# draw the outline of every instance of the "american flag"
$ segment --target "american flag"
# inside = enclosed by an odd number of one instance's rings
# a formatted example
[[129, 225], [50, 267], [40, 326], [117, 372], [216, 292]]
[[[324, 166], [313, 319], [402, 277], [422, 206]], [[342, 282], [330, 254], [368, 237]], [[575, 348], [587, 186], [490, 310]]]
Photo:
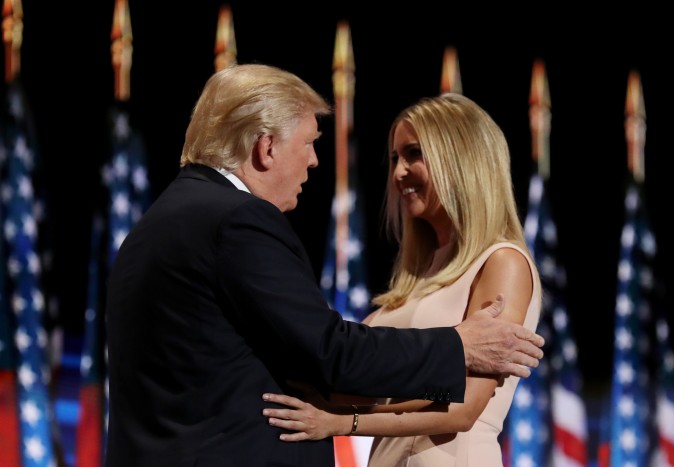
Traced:
[[80, 366], [82, 380], [79, 395], [80, 410], [77, 428], [76, 462], [79, 467], [94, 467], [103, 465], [104, 425], [104, 391], [103, 387], [105, 370], [104, 361], [104, 331], [102, 327], [103, 321], [98, 318], [101, 272], [101, 241], [103, 233], [103, 218], [99, 215], [95, 215], [92, 227], [88, 282], [87, 308], [85, 312], [85, 319], [84, 340]]
[[[549, 430], [549, 404], [545, 373], [544, 362], [541, 362], [528, 378], [521, 380], [516, 390], [511, 408], [506, 419], [507, 432], [503, 436], [508, 448], [504, 450], [505, 457], [503, 465], [515, 467], [536, 467], [546, 465], [550, 437]], [[541, 333], [540, 329], [536, 332]]]
[[614, 363], [611, 398], [610, 429], [610, 466], [615, 467], [635, 467], [647, 465], [649, 453], [653, 448], [650, 437], [649, 419], [651, 415], [648, 388], [648, 374], [646, 364], [647, 341], [646, 324], [650, 319], [651, 309], [650, 299], [653, 288], [653, 272], [651, 267], [656, 251], [656, 243], [650, 227], [638, 184], [632, 183], [628, 187], [625, 200], [626, 217], [621, 236], [621, 247], [618, 269], [617, 295], [616, 299]]
[[[371, 309], [370, 304], [370, 293], [366, 284], [366, 270], [363, 258], [364, 238], [364, 225], [363, 212], [356, 190], [350, 187], [346, 200], [333, 199], [332, 211], [325, 259], [321, 277], [321, 286], [325, 297], [331, 307], [340, 312], [345, 319], [358, 322], [365, 318]], [[344, 209], [347, 213], [349, 230], [345, 253], [348, 259], [347, 267], [340, 270], [337, 266], [337, 254], [335, 234], [336, 218]]]
[[[552, 330], [549, 316], [552, 294], [544, 288], [543, 306], [537, 332], [546, 339], [545, 355], [537, 368], [533, 369], [530, 376], [519, 381], [512, 404], [504, 424], [506, 429], [500, 438], [504, 447], [504, 465], [516, 467], [534, 467], [548, 465], [551, 447], [550, 376], [550, 351]], [[539, 268], [542, 282], [544, 272], [555, 275], [558, 269], [551, 248], [556, 240], [556, 231], [552, 222], [542, 180], [538, 175], [533, 175], [530, 181], [529, 194], [529, 202], [525, 224], [525, 238]]]
[[[328, 304], [347, 320], [359, 322], [370, 312], [370, 296], [366, 283], [366, 269], [362, 254], [365, 240], [365, 229], [362, 199], [358, 190], [356, 167], [356, 141], [352, 134], [353, 124], [353, 99], [355, 92], [355, 66], [349, 25], [347, 21], [340, 21], [337, 26], [337, 30], [333, 60], [333, 87], [335, 98], [335, 157], [336, 167], [335, 176], [336, 182], [323, 270], [321, 280], [321, 286]], [[359, 437], [338, 436], [333, 438], [335, 447], [335, 461], [337, 467], [357, 467], [366, 466], [372, 437]]]
[[56, 457], [51, 435], [52, 413], [48, 390], [50, 370], [46, 357], [48, 338], [43, 325], [45, 302], [40, 283], [41, 267], [37, 249], [38, 239], [32, 173], [34, 165], [35, 149], [29, 135], [25, 101], [21, 88], [15, 80], [8, 88], [8, 112], [5, 130], [6, 172], [2, 196], [6, 209], [4, 221], [4, 234], [8, 247], [7, 269], [10, 280], [10, 288], [6, 290], [6, 300], [15, 317], [14, 344], [16, 348], [16, 364], [21, 460], [22, 467], [50, 467], [56, 465]]
[[587, 415], [582, 396], [582, 379], [577, 364], [577, 351], [565, 301], [566, 275], [565, 269], [558, 259], [557, 229], [546, 192], [545, 182], [539, 174], [531, 176], [529, 192], [529, 206], [525, 226], [525, 236], [529, 247], [539, 268], [543, 291], [542, 316], [542, 328], [546, 334], [546, 342], [549, 358], [546, 369], [549, 373], [547, 386], [551, 412], [545, 416], [551, 424], [551, 446], [546, 446], [546, 455], [551, 455], [551, 462], [553, 466], [574, 467], [587, 465]]
[[[340, 199], [337, 194], [333, 200], [325, 258], [321, 279], [321, 288], [330, 307], [336, 310], [347, 320], [359, 322], [370, 312], [370, 293], [366, 283], [366, 268], [363, 256], [365, 237], [364, 211], [357, 187], [355, 166], [351, 164], [349, 168], [348, 189], [346, 196]], [[366, 467], [372, 437], [358, 437], [334, 436], [336, 463], [337, 467]], [[340, 251], [336, 241], [337, 221], [340, 216], [344, 216], [348, 221], [348, 240]], [[349, 155], [355, 154], [353, 142], [350, 142]], [[341, 264], [337, 257], [341, 254], [347, 260]]]
[[111, 159], [104, 169], [104, 184], [108, 187], [109, 195], [108, 218], [108, 267], [111, 265], [122, 242], [132, 227], [140, 218], [149, 205], [150, 201], [150, 194], [146, 163], [146, 159], [143, 141], [138, 132], [132, 129], [128, 112], [117, 108], [112, 114], [113, 130], [113, 150]]
[[103, 308], [104, 298], [100, 291], [123, 240], [148, 207], [151, 201], [146, 165], [144, 143], [139, 133], [132, 128], [128, 112], [119, 106], [111, 112], [112, 132], [112, 153], [102, 172], [103, 184], [107, 189], [105, 207], [106, 216], [100, 215], [95, 216], [92, 230], [87, 307], [85, 314], [85, 332], [81, 363], [82, 385], [80, 392], [81, 411], [78, 426], [77, 452], [78, 466], [97, 467], [103, 465], [107, 431], [108, 408], [105, 329]]
[[660, 365], [659, 369], [656, 408], [657, 438], [658, 446], [656, 450], [656, 465], [663, 467], [674, 467], [674, 352], [671, 347], [669, 338], [670, 332], [663, 307], [657, 321], [657, 336], [659, 347], [659, 359]]
[[[3, 463], [7, 467], [20, 467], [20, 448], [18, 407], [16, 381], [16, 350], [14, 344], [15, 319], [10, 308], [8, 299], [10, 291], [8, 280], [4, 236], [0, 241], [0, 451]], [[4, 174], [7, 152], [2, 135], [0, 135], [0, 168]], [[5, 219], [4, 206], [0, 202], [0, 225], [4, 225]]]
[[[647, 427], [651, 431], [651, 460], [649, 465], [660, 467], [674, 467], [674, 351], [672, 347], [670, 329], [667, 317], [671, 315], [671, 305], [668, 301], [666, 288], [660, 276], [655, 272], [652, 281], [652, 286], [647, 289], [650, 306], [652, 313], [654, 329], [648, 331], [654, 331], [654, 336], [649, 335], [650, 340], [656, 342], [657, 348], [648, 355], [652, 357], [648, 367], [653, 370], [653, 384], [649, 386], [654, 389], [648, 395], [654, 399], [652, 423]], [[654, 240], [652, 259], [656, 256], [657, 246]], [[653, 270], [657, 271], [657, 261], [653, 261]], [[651, 279], [649, 273], [645, 282], [649, 283]], [[649, 226], [647, 220], [644, 225]]]

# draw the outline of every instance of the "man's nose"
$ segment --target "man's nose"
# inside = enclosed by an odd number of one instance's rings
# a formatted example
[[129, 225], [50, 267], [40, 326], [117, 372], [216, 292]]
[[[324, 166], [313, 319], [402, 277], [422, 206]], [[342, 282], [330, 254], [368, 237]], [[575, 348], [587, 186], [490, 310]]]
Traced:
[[312, 151], [310, 155], [308, 166], [309, 168], [313, 168], [317, 167], [319, 162], [315, 150], [312, 150]]

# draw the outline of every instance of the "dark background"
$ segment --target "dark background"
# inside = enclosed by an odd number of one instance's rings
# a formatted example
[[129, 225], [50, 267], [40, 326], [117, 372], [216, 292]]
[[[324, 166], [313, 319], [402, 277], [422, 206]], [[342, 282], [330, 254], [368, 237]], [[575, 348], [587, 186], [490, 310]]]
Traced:
[[[286, 2], [231, 1], [240, 63], [263, 62], [293, 71], [332, 101], [332, 62], [337, 21], [344, 19], [350, 22], [356, 64], [355, 135], [358, 142], [359, 182], [365, 197], [368, 223], [366, 249], [371, 289], [376, 292], [385, 287], [395, 250], [382, 236], [380, 211], [386, 176], [386, 137], [389, 125], [399, 110], [421, 97], [438, 94], [444, 46], [457, 48], [464, 93], [486, 109], [503, 129], [511, 148], [514, 189], [523, 215], [532, 164], [528, 109], [532, 64], [537, 57], [546, 61], [552, 104], [551, 165], [551, 198], [557, 221], [561, 255], [568, 272], [568, 306], [579, 349], [579, 361], [588, 389], [606, 387], [612, 371], [613, 323], [618, 257], [627, 169], [624, 130], [624, 111], [628, 72], [633, 68], [641, 73], [647, 114], [646, 195], [659, 248], [656, 268], [671, 291], [672, 229], [667, 218], [671, 214], [672, 104], [674, 100], [670, 59], [674, 38], [663, 12], [639, 10], [593, 13], [578, 9], [539, 11], [525, 6], [497, 9], [483, 5], [470, 8], [414, 1], [408, 7], [360, 2], [295, 4]], [[53, 226], [54, 266], [61, 318], [68, 334], [83, 332], [90, 226], [100, 182], [99, 170], [108, 157], [107, 113], [113, 102], [113, 73], [110, 57], [110, 34], [114, 1], [79, 1], [68, 3], [24, 0], [24, 41], [22, 49], [22, 80], [34, 117], [40, 156], [43, 160]], [[156, 196], [176, 175], [184, 134], [193, 104], [214, 68], [213, 53], [218, 12], [222, 1], [167, 2], [132, 0], [130, 4], [134, 43], [130, 107], [134, 125], [145, 137], [151, 186]], [[288, 215], [306, 246], [318, 275], [321, 269], [334, 184], [334, 119], [323, 122], [324, 135], [317, 145], [320, 163], [305, 186], [298, 209]]]

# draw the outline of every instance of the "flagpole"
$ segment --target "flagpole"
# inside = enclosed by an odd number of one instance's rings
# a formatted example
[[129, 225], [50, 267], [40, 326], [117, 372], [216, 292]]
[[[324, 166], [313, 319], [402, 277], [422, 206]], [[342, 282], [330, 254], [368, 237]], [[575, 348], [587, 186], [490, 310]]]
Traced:
[[646, 124], [646, 115], [641, 82], [640, 75], [637, 71], [633, 70], [629, 73], [625, 112], [625, 134], [627, 145], [628, 167], [635, 181], [639, 183], [643, 182], [645, 178], [644, 155]]
[[532, 137], [532, 159], [537, 162], [537, 172], [531, 179], [529, 201], [531, 206], [538, 204], [538, 226], [536, 238], [530, 243], [535, 260], [539, 266], [544, 293], [548, 298], [543, 301], [539, 329], [550, 337], [546, 345], [546, 365], [550, 374], [548, 378], [549, 417], [550, 431], [552, 440], [551, 461], [553, 465], [587, 465], [587, 416], [582, 394], [582, 377], [577, 365], [577, 353], [572, 324], [566, 305], [566, 271], [563, 262], [559, 260], [556, 222], [547, 192], [550, 168], [551, 101], [547, 77], [543, 60], [534, 60], [530, 96], [530, 125]]
[[105, 294], [102, 285], [113, 262], [118, 248], [126, 234], [134, 214], [134, 206], [128, 202], [129, 180], [142, 178], [134, 175], [133, 154], [128, 142], [131, 134], [128, 116], [125, 108], [130, 96], [130, 73], [132, 62], [132, 33], [128, 0], [115, 0], [111, 33], [111, 62], [114, 74], [114, 104], [111, 113], [113, 130], [112, 139], [114, 159], [104, 167], [103, 181], [108, 190], [105, 210], [107, 218], [101, 213], [95, 213], [92, 224], [89, 266], [89, 274], [81, 368], [82, 380], [79, 396], [80, 411], [77, 424], [75, 458], [78, 465], [97, 467], [103, 466], [107, 442], [107, 429], [109, 413], [109, 399], [106, 391], [108, 375], [105, 359], [107, 343], [105, 338], [103, 306]]
[[[674, 467], [674, 431], [672, 423], [674, 419], [674, 352], [669, 339], [671, 330], [667, 318], [668, 309], [665, 304], [665, 299], [662, 286], [656, 275], [653, 311], [655, 321], [656, 337], [658, 345], [657, 354], [657, 387], [655, 391], [655, 433], [653, 442], [657, 445], [652, 463], [660, 467]], [[631, 71], [628, 78], [628, 85], [625, 114], [625, 130], [628, 154], [628, 165], [635, 181], [642, 184], [645, 180], [645, 159], [646, 113], [639, 73], [635, 71]], [[657, 250], [654, 246], [654, 257]]]
[[232, 11], [230, 5], [226, 4], [221, 6], [219, 12], [214, 54], [215, 52], [215, 70], [217, 71], [237, 63], [237, 50], [236, 45]]
[[[652, 300], [654, 283], [653, 265], [657, 249], [655, 239], [651, 230], [641, 187], [644, 178], [643, 159], [645, 140], [645, 110], [639, 74], [634, 70], [629, 73], [625, 111], [625, 135], [627, 143], [628, 166], [631, 173], [625, 196], [625, 218], [621, 236], [619, 261], [617, 271], [618, 286], [616, 295], [614, 328], [615, 340], [611, 399], [609, 448], [602, 451], [609, 456], [603, 460], [612, 466], [635, 465], [647, 465], [651, 454], [652, 442], [649, 438], [653, 414], [650, 402], [650, 377], [639, 377], [646, 366], [648, 357], [645, 348], [636, 344], [648, 338], [647, 328], [653, 304]], [[640, 410], [632, 410], [636, 406]]]
[[[0, 422], [0, 449], [7, 467], [19, 467], [22, 462], [22, 444], [19, 411], [19, 401], [17, 375], [17, 353], [13, 345], [2, 345], [0, 349]], [[22, 16], [15, 17], [14, 1], [10, 0], [5, 0], [3, 4], [3, 41], [5, 45], [5, 83], [12, 83], [15, 74], [14, 65], [18, 63], [18, 57], [14, 60], [14, 51], [20, 40]], [[13, 316], [13, 308], [3, 294], [8, 292], [7, 252], [4, 247], [4, 235], [0, 240], [0, 260], [4, 262], [0, 267], [0, 285], [3, 296], [0, 300], [0, 342], [6, 343], [15, 341], [16, 330]], [[5, 206], [0, 204], [0, 221], [4, 226], [6, 218]], [[0, 138], [0, 144], [5, 145], [4, 134]]]
[[441, 94], [452, 92], [462, 94], [462, 85], [460, 73], [460, 69], [458, 59], [457, 49], [451, 46], [447, 46], [444, 51], [443, 58], [443, 63], [441, 77], [440, 90]]
[[[94, 214], [92, 225], [89, 265], [89, 275], [81, 369], [82, 381], [79, 395], [80, 411], [77, 425], [75, 457], [77, 464], [98, 467], [103, 466], [107, 441], [107, 427], [109, 412], [109, 402], [105, 389], [109, 377], [105, 363], [106, 347], [104, 317], [102, 311], [104, 291], [98, 286], [103, 283], [116, 253], [114, 245], [121, 242], [119, 233], [121, 222], [111, 222], [115, 209], [115, 202], [109, 201], [107, 208], [108, 215], [106, 220], [102, 214]], [[111, 62], [114, 74], [114, 97], [116, 104], [112, 109], [113, 135], [117, 132], [128, 136], [129, 128], [126, 112], [122, 108], [130, 97], [130, 71], [132, 63], [132, 34], [129, 9], [127, 0], [115, 0], [111, 33]], [[128, 155], [122, 160], [104, 168], [104, 184], [108, 187], [110, 200], [121, 199], [125, 191], [123, 187], [126, 175], [117, 172], [128, 172]], [[125, 203], [116, 203], [119, 207]]]
[[[333, 62], [333, 90], [335, 98], [335, 116], [336, 126], [335, 130], [336, 166], [335, 204], [334, 204], [336, 223], [335, 241], [336, 261], [336, 290], [345, 291], [348, 285], [348, 258], [347, 251], [349, 231], [349, 207], [350, 203], [348, 190], [349, 154], [349, 137], [353, 127], [353, 114], [352, 109], [355, 90], [354, 61], [349, 25], [345, 20], [338, 23]], [[335, 308], [342, 313], [346, 303], [335, 303]], [[345, 294], [337, 293], [338, 297]]]
[[[349, 197], [349, 140], [353, 125], [353, 99], [355, 91], [355, 69], [349, 24], [345, 21], [338, 21], [333, 60], [333, 90], [335, 101], [335, 191], [333, 208], [335, 221], [335, 265], [334, 306], [337, 311], [343, 314], [347, 311], [347, 291], [349, 284], [348, 256], [349, 226], [349, 214], [351, 201]], [[357, 465], [351, 438], [347, 436], [334, 437], [336, 463], [340, 467], [356, 467]]]
[[[16, 364], [16, 397], [9, 400], [17, 403], [19, 416], [18, 425], [20, 457], [22, 466], [46, 467], [57, 463], [57, 447], [52, 438], [52, 405], [49, 392], [51, 377], [48, 358], [49, 338], [45, 331], [43, 322], [46, 311], [46, 302], [42, 287], [43, 264], [39, 256], [39, 220], [35, 216], [38, 200], [33, 180], [37, 154], [30, 130], [29, 114], [25, 98], [19, 82], [23, 21], [23, 12], [20, 0], [6, 0], [3, 4], [3, 40], [5, 44], [6, 64], [5, 78], [8, 85], [6, 100], [11, 104], [4, 108], [2, 140], [5, 146], [3, 190], [3, 208], [6, 208], [3, 224], [4, 238], [7, 242], [9, 259], [7, 268], [10, 278], [11, 290], [3, 290], [9, 298], [9, 307], [15, 317], [12, 361]], [[17, 461], [15, 447], [0, 444], [2, 448], [7, 448], [7, 465]], [[14, 421], [2, 418], [3, 424], [16, 428]], [[12, 436], [4, 442], [16, 442], [16, 437]], [[0, 457], [4, 459], [4, 450], [0, 450]]]
[[544, 63], [540, 58], [534, 62], [531, 82], [529, 104], [530, 127], [532, 139], [532, 156], [535, 162], [537, 162], [539, 175], [544, 179], [549, 178], [550, 174], [549, 151], [549, 138], [551, 127], [551, 114], [550, 110], [551, 104], [547, 77]]
[[[528, 378], [520, 380], [516, 389], [512, 405], [506, 419], [508, 429], [503, 431], [502, 440], [505, 467], [529, 464], [534, 465], [548, 465], [552, 435], [551, 430], [551, 416], [548, 398], [550, 393], [550, 361], [547, 354], [551, 344], [546, 336], [546, 356]], [[524, 229], [526, 243], [539, 269], [542, 286], [552, 301], [553, 296], [547, 288], [553, 282], [557, 268], [553, 255], [556, 247], [556, 233], [550, 236], [552, 223], [549, 218], [548, 205], [544, 190], [543, 178], [540, 168], [530, 178], [528, 203]], [[542, 118], [547, 111], [546, 89], [541, 61], [534, 63], [529, 100], [530, 129], [532, 136], [532, 157], [540, 162], [546, 154], [544, 150], [549, 129], [545, 124], [549, 119]], [[541, 334], [547, 336], [551, 335], [549, 320], [550, 304], [543, 300], [537, 331]], [[532, 435], [535, 433], [548, 433], [548, 436]]]

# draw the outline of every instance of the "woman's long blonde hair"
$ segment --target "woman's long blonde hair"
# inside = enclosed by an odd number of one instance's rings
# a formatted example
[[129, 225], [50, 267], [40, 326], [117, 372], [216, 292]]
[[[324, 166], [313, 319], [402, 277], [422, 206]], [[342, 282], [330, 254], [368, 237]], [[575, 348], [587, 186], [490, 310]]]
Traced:
[[[430, 278], [426, 278], [427, 283], [420, 292], [423, 296], [456, 281], [487, 248], [498, 241], [509, 241], [528, 251], [518, 214], [512, 186], [509, 149], [504, 134], [490, 116], [472, 100], [460, 94], [447, 93], [436, 97], [424, 98], [401, 112], [391, 126], [388, 141], [389, 152], [393, 151], [393, 138], [396, 127], [402, 122], [408, 122], [416, 132], [424, 161], [428, 169], [433, 187], [452, 224], [453, 255], [447, 265]], [[426, 273], [438, 244], [434, 229], [424, 220], [403, 215], [400, 196], [393, 179], [394, 166], [390, 162], [385, 209], [387, 229], [400, 245], [388, 291], [374, 298], [375, 304], [396, 308], [405, 303], [416, 284]]]

